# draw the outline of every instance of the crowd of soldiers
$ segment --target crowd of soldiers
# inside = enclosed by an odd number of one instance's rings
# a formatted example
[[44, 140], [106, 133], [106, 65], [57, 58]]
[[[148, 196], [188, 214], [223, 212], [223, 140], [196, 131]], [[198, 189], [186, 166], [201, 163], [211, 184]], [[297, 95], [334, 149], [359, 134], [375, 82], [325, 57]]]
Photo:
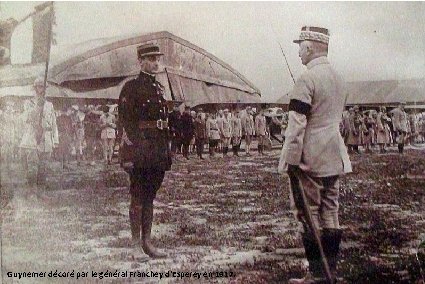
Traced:
[[403, 153], [405, 144], [425, 143], [425, 113], [419, 113], [414, 110], [406, 112], [403, 102], [398, 107], [388, 112], [385, 106], [381, 106], [378, 111], [370, 109], [362, 112], [358, 106], [354, 106], [343, 113], [343, 118], [341, 124], [341, 132], [348, 148], [349, 152], [360, 154], [360, 146], [364, 148], [364, 153], [371, 153], [376, 144], [379, 148], [379, 153], [384, 153], [388, 151], [386, 147], [397, 144], [399, 153]]
[[[66, 169], [72, 160], [76, 160], [78, 165], [84, 160], [95, 166], [95, 161], [100, 159], [103, 151], [103, 158], [106, 163], [111, 163], [113, 151], [115, 145], [116, 129], [116, 122], [114, 109], [107, 105], [87, 105], [79, 107], [78, 105], [74, 105], [63, 110], [56, 110], [53, 117], [51, 131], [54, 142], [51, 150], [52, 158], [62, 162], [62, 166]], [[29, 112], [31, 108], [31, 100], [27, 100], [23, 102], [23, 109], [10, 100], [5, 102], [4, 108], [0, 111], [1, 149], [1, 157], [7, 168], [11, 168], [14, 162], [21, 162], [25, 165], [26, 153], [28, 149], [34, 148], [32, 140], [34, 130], [32, 120], [29, 116]]]
[[251, 145], [255, 136], [258, 142], [257, 150], [260, 155], [265, 155], [264, 150], [270, 146], [270, 132], [268, 124], [264, 115], [264, 109], [259, 110], [257, 113], [249, 106], [242, 110], [236, 109], [231, 111], [224, 109], [213, 112], [205, 112], [200, 108], [195, 111], [190, 109], [190, 107], [185, 107], [185, 111], [182, 114], [177, 106], [169, 115], [169, 123], [171, 139], [171, 150], [174, 157], [180, 152], [182, 153], [184, 158], [189, 160], [189, 153], [196, 153], [200, 159], [204, 159], [203, 154], [205, 146], [207, 144], [210, 157], [216, 157], [218, 153], [222, 153], [223, 157], [228, 156], [230, 149], [234, 156], [239, 156], [243, 137], [245, 141], [245, 152], [247, 156], [251, 156]]
[[[206, 144], [210, 157], [217, 157], [217, 153], [221, 153], [225, 157], [232, 151], [234, 156], [240, 156], [241, 142], [244, 141], [244, 151], [247, 156], [251, 155], [252, 142], [256, 137], [258, 143], [257, 150], [260, 155], [265, 155], [264, 150], [270, 147], [271, 126], [281, 128], [281, 136], [284, 140], [287, 121], [286, 115], [270, 117], [264, 117], [264, 110], [260, 110], [256, 113], [253, 108], [249, 106], [244, 109], [235, 109], [231, 111], [227, 109], [222, 109], [215, 112], [204, 112], [201, 107], [194, 110], [186, 107], [182, 113], [177, 105], [170, 114], [169, 121], [172, 154], [177, 159], [180, 153], [187, 160], [191, 154], [196, 154], [200, 159], [204, 159], [203, 155]], [[117, 127], [116, 109], [107, 105], [86, 105], [81, 107], [74, 105], [66, 109], [56, 111], [58, 140], [58, 145], [53, 150], [53, 158], [61, 161], [64, 168], [68, 168], [70, 161], [76, 160], [78, 165], [83, 161], [88, 161], [90, 165], [95, 165], [95, 161], [103, 158], [106, 163], [111, 164], [116, 147]], [[343, 119], [341, 123], [341, 132], [350, 153], [361, 153], [360, 147], [364, 148], [364, 153], [371, 153], [374, 147], [378, 147], [379, 153], [385, 153], [388, 146], [397, 144], [401, 154], [404, 149], [404, 144], [425, 143], [425, 114], [412, 111], [407, 114], [403, 104], [388, 113], [386, 107], [380, 107], [378, 111], [374, 110], [368, 110], [360, 111], [358, 106], [351, 107], [343, 113]], [[21, 159], [26, 138], [24, 134], [29, 129], [25, 126], [26, 110], [29, 102], [25, 100], [22, 111], [11, 101], [6, 101], [5, 106], [0, 114], [2, 138], [1, 153], [4, 160], [9, 167], [13, 162]]]
[[[257, 111], [249, 106], [242, 110], [235, 110], [222, 109], [215, 112], [205, 112], [200, 108], [193, 110], [186, 106], [183, 112], [176, 106], [170, 113], [169, 124], [171, 139], [171, 149], [174, 157], [178, 160], [178, 155], [182, 154], [183, 158], [188, 159], [190, 155], [196, 153], [199, 158], [203, 160], [205, 148], [211, 157], [218, 157], [219, 152], [224, 157], [228, 156], [230, 149], [234, 156], [239, 156], [241, 148], [242, 138], [245, 142], [244, 150], [248, 157], [252, 154], [252, 142], [256, 137], [258, 144], [257, 148], [260, 155], [266, 155], [264, 150], [270, 148], [270, 120], [266, 120], [263, 109]], [[95, 165], [97, 160], [103, 159], [107, 164], [111, 164], [114, 153], [119, 149], [117, 137], [119, 137], [116, 110], [113, 106], [105, 105], [73, 105], [68, 108], [55, 111], [55, 123], [53, 131], [57, 137], [57, 144], [52, 149], [52, 158], [61, 162], [64, 169], [68, 169], [71, 162], [75, 160], [79, 166], [84, 160], [91, 165]], [[1, 138], [1, 152], [3, 161], [9, 168], [14, 162], [21, 161], [26, 148], [28, 137], [25, 133], [31, 132], [31, 126], [27, 119], [27, 112], [29, 100], [23, 102], [23, 109], [8, 99], [0, 112]]]
[[[194, 110], [186, 107], [182, 113], [177, 105], [170, 114], [169, 121], [172, 154], [177, 159], [178, 155], [182, 153], [183, 158], [188, 159], [190, 155], [195, 153], [200, 159], [204, 159], [203, 155], [206, 144], [210, 157], [217, 157], [217, 153], [221, 153], [225, 158], [232, 151], [234, 156], [239, 156], [243, 139], [244, 143], [244, 152], [250, 157], [253, 139], [257, 138], [258, 145], [257, 150], [260, 155], [265, 155], [264, 150], [270, 147], [270, 127], [274, 126], [282, 129], [281, 136], [284, 140], [287, 121], [286, 115], [270, 117], [264, 117], [264, 110], [259, 110], [257, 114], [250, 105], [244, 109], [235, 109], [231, 111], [227, 109], [222, 109], [215, 112], [204, 112], [201, 107]], [[101, 158], [110, 165], [116, 148], [117, 126], [116, 109], [107, 105], [86, 105], [81, 107], [74, 105], [66, 109], [56, 111], [58, 144], [53, 150], [53, 158], [61, 161], [64, 168], [68, 168], [70, 161], [76, 160], [78, 165], [83, 161], [88, 161], [90, 165], [95, 165], [95, 161]], [[425, 114], [413, 112], [407, 113], [403, 104], [388, 113], [386, 107], [380, 107], [378, 111], [374, 110], [368, 110], [360, 111], [358, 106], [351, 107], [343, 113], [343, 119], [341, 123], [341, 132], [350, 153], [361, 153], [360, 146], [364, 148], [364, 153], [371, 153], [374, 147], [378, 147], [379, 153], [385, 153], [388, 146], [397, 144], [401, 154], [404, 149], [404, 144], [425, 143]], [[11, 101], [6, 101], [5, 106], [0, 114], [2, 139], [1, 150], [2, 158], [9, 167], [13, 162], [21, 159], [28, 129], [25, 125], [26, 111], [29, 101], [25, 101], [22, 110]]]

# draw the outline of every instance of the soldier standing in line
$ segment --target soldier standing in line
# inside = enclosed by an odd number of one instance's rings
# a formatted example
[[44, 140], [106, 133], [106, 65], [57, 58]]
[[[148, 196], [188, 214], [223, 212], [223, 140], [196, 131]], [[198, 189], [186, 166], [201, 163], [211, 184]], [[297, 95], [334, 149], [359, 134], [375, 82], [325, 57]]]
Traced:
[[264, 115], [264, 109], [262, 106], [262, 108], [258, 114], [255, 119], [255, 131], [257, 135], [258, 145], [258, 153], [262, 155], [264, 155], [265, 141], [267, 137], [268, 132], [267, 129], [267, 125], [266, 118]]
[[223, 112], [223, 116], [219, 121], [219, 127], [221, 136], [223, 155], [223, 157], [227, 156], [228, 150], [229, 150], [230, 142], [232, 131], [232, 127], [231, 120], [228, 109], [224, 109]]
[[[353, 171], [339, 128], [346, 98], [345, 84], [342, 79], [330, 64], [327, 58], [328, 51], [329, 33], [327, 29], [316, 27], [303, 27], [299, 39], [294, 42], [299, 44], [299, 55], [303, 64], [308, 68], [296, 82], [290, 95], [288, 128], [279, 163], [279, 172], [287, 171], [290, 181], [290, 186], [297, 212], [297, 217], [304, 227], [302, 238], [311, 274], [302, 279], [291, 279], [288, 283], [324, 283], [325, 279], [323, 262], [321, 258], [320, 244], [328, 262], [330, 272], [333, 278], [332, 282], [336, 282], [336, 266], [342, 234], [339, 223], [338, 211], [339, 207], [339, 175]], [[311, 211], [313, 222], [308, 222], [306, 211]], [[316, 236], [322, 241], [316, 243]], [[306, 198], [301, 198], [304, 191]]]
[[387, 115], [385, 106], [381, 106], [377, 116], [377, 145], [378, 143], [380, 149], [380, 153], [382, 154], [386, 152], [385, 145], [390, 144], [390, 129], [388, 124], [391, 120]]
[[209, 151], [210, 157], [214, 157], [217, 149], [218, 144], [220, 140], [220, 133], [218, 119], [216, 119], [216, 115], [215, 113], [210, 113], [206, 122], [206, 132], [209, 145]]
[[130, 176], [130, 191], [131, 195], [129, 213], [133, 246], [138, 253], [141, 246], [146, 254], [153, 258], [163, 258], [168, 256], [153, 246], [151, 235], [154, 211], [153, 202], [165, 176], [165, 172], [171, 169], [171, 155], [169, 147], [168, 118], [168, 112], [167, 103], [164, 97], [164, 87], [156, 80], [155, 75], [159, 70], [161, 54], [158, 46], [153, 44], [144, 44], [136, 48], [141, 71], [136, 79], [127, 82], [122, 89], [119, 99], [119, 119], [122, 130], [120, 153], [122, 166]]
[[100, 116], [95, 111], [94, 105], [88, 105], [88, 112], [85, 118], [85, 138], [87, 147], [85, 152], [86, 160], [90, 160], [90, 165], [94, 166], [96, 162], [95, 163], [96, 157], [96, 150], [98, 146], [98, 136], [101, 136], [100, 121]]
[[71, 116], [72, 112], [71, 107], [66, 110], [62, 111], [60, 115], [57, 118], [57, 122], [59, 137], [59, 141], [58, 150], [62, 167], [62, 169], [69, 169], [68, 165], [70, 161], [70, 157], [72, 141], [73, 137], [72, 132], [73, 134], [73, 129]]
[[189, 160], [189, 147], [192, 139], [194, 135], [194, 128], [193, 119], [190, 111], [190, 107], [186, 106], [184, 112], [181, 117], [181, 133], [183, 148], [183, 157]]
[[112, 159], [113, 155], [116, 136], [116, 120], [115, 116], [111, 112], [109, 106], [106, 105], [102, 107], [103, 113], [100, 118], [100, 126], [102, 130], [101, 135], [103, 149], [104, 159], [106, 164], [111, 165], [112, 163]]
[[78, 105], [74, 105], [72, 106], [73, 112], [71, 116], [74, 133], [74, 145], [76, 152], [76, 156], [77, 164], [81, 166], [81, 162], [84, 158], [83, 153], [83, 149], [85, 134], [85, 123], [84, 125], [85, 116], [84, 112], [80, 111], [79, 107]]
[[239, 150], [241, 142], [242, 134], [242, 124], [239, 110], [235, 110], [232, 117], [232, 148], [234, 156], [239, 156]]
[[350, 108], [349, 113], [349, 131], [347, 140], [347, 144], [350, 150], [352, 150], [351, 149], [355, 151], [355, 153], [360, 154], [359, 145], [363, 144], [362, 143], [362, 120], [361, 115], [359, 112], [359, 108], [358, 106], [354, 106], [354, 108]]
[[194, 127], [195, 139], [196, 149], [198, 157], [202, 160], [204, 159], [202, 156], [203, 151], [207, 136], [206, 129], [206, 122], [201, 112], [199, 112], [194, 122]]
[[396, 138], [398, 146], [398, 150], [400, 154], [403, 154], [404, 150], [404, 146], [406, 139], [406, 138], [408, 131], [408, 120], [406, 112], [404, 111], [404, 107], [405, 103], [401, 102], [397, 108], [392, 111], [393, 116], [393, 120], [394, 130], [397, 134], [397, 138]]
[[[44, 78], [37, 78], [34, 82], [35, 97], [27, 101], [23, 116], [26, 124], [25, 131], [20, 144], [23, 154], [24, 169], [27, 171], [27, 179], [30, 186], [36, 184], [39, 189], [46, 186], [46, 174], [47, 166], [54, 148], [58, 146], [59, 142], [59, 137], [55, 112], [53, 104], [45, 99], [45, 95]], [[41, 193], [38, 190], [37, 194]]]
[[245, 151], [247, 156], [250, 156], [250, 148], [252, 140], [252, 138], [255, 134], [255, 125], [252, 113], [252, 109], [249, 105], [246, 109], [246, 113], [245, 114], [242, 118], [241, 120], [242, 124], [243, 134], [245, 137], [245, 143], [246, 143], [245, 147]]
[[173, 110], [169, 114], [168, 121], [169, 119], [169, 134], [171, 137], [171, 151], [172, 155], [176, 160], [176, 156], [178, 152], [181, 148], [181, 113], [179, 109], [180, 102], [174, 102]]

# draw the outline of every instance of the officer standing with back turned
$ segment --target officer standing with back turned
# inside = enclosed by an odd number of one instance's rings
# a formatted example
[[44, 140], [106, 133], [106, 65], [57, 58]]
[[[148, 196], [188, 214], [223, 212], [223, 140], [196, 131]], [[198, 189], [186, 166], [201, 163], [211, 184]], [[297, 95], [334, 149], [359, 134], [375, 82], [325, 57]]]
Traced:
[[153, 258], [163, 258], [167, 255], [153, 246], [151, 239], [151, 234], [153, 218], [153, 202], [164, 178], [165, 172], [171, 169], [171, 158], [169, 146], [168, 123], [168, 112], [163, 86], [156, 80], [155, 75], [159, 70], [160, 59], [163, 54], [155, 44], [144, 44], [136, 48], [141, 71], [137, 78], [126, 83], [123, 88], [119, 98], [119, 119], [121, 123], [122, 133], [120, 152], [122, 166], [130, 176], [130, 192], [131, 196], [129, 214], [133, 246], [138, 251], [141, 247], [146, 254]]
[[336, 282], [336, 268], [342, 233], [339, 222], [339, 176], [352, 171], [351, 165], [343, 139], [340, 134], [339, 127], [346, 98], [345, 84], [342, 79], [330, 64], [327, 58], [328, 52], [329, 32], [326, 28], [304, 26], [301, 31], [299, 39], [293, 41], [299, 45], [299, 57], [307, 69], [296, 82], [294, 87], [290, 94], [289, 113], [289, 118], [285, 142], [281, 153], [280, 170], [286, 169], [290, 182], [290, 186], [297, 212], [297, 216], [304, 228], [302, 239], [311, 274], [301, 279], [291, 279], [289, 283], [294, 284], [321, 283]]

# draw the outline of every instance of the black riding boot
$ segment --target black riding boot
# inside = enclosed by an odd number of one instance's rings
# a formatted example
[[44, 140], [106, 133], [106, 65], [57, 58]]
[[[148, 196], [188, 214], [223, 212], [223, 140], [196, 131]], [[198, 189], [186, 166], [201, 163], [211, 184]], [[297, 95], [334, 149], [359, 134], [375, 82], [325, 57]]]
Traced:
[[151, 234], [153, 219], [153, 201], [149, 202], [149, 201], [145, 202], [144, 202], [142, 210], [142, 245], [144, 252], [152, 258], [163, 258], [167, 257], [167, 254], [158, 250], [158, 249], [153, 246], [151, 239]]
[[324, 252], [326, 256], [329, 265], [330, 271], [335, 282], [336, 282], [336, 271], [339, 251], [340, 249], [340, 245], [342, 237], [342, 230], [338, 229], [328, 229], [324, 228], [322, 233], [321, 240]]
[[321, 283], [325, 280], [322, 265], [319, 247], [315, 240], [313, 235], [310, 233], [302, 233], [302, 239], [305, 251], [306, 257], [309, 263], [309, 268], [310, 276], [309, 274], [303, 278], [299, 279], [290, 279], [289, 282], [291, 284], [306, 284]]
[[134, 201], [130, 201], [129, 215], [130, 223], [132, 239], [135, 242], [140, 241], [141, 237], [141, 206], [136, 205]]

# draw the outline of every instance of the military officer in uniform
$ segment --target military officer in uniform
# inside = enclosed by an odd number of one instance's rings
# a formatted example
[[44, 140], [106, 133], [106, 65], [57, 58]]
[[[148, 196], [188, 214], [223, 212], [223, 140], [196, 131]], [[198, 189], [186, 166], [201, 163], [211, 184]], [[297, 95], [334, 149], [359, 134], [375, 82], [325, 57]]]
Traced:
[[171, 155], [169, 147], [168, 120], [168, 112], [167, 103], [165, 99], [163, 86], [156, 80], [155, 75], [159, 70], [161, 54], [158, 46], [151, 44], [145, 44], [136, 48], [141, 71], [137, 78], [126, 83], [121, 92], [119, 99], [119, 119], [122, 130], [121, 147], [120, 152], [121, 164], [130, 176], [130, 192], [131, 196], [129, 214], [133, 245], [137, 250], [141, 246], [146, 254], [153, 258], [163, 258], [167, 255], [153, 246], [151, 239], [151, 234], [153, 219], [153, 202], [164, 178], [165, 172], [171, 169]]
[[[303, 225], [304, 229], [302, 239], [311, 274], [302, 279], [291, 279], [289, 283], [315, 283], [323, 281], [325, 277], [318, 243], [313, 235], [319, 231], [322, 246], [328, 262], [331, 274], [335, 277], [338, 252], [342, 234], [338, 217], [339, 175], [352, 171], [351, 165], [348, 154], [339, 130], [346, 97], [345, 85], [342, 79], [330, 64], [327, 58], [328, 51], [329, 33], [327, 29], [316, 27], [303, 27], [299, 39], [294, 42], [299, 44], [299, 55], [303, 64], [308, 68], [297, 81], [290, 95], [288, 127], [286, 131], [286, 138], [280, 158], [279, 172], [287, 171], [290, 179], [290, 186], [296, 208], [298, 212], [297, 216]], [[307, 204], [312, 214], [314, 228], [309, 224], [303, 213], [305, 209], [301, 189], [305, 192]]]

